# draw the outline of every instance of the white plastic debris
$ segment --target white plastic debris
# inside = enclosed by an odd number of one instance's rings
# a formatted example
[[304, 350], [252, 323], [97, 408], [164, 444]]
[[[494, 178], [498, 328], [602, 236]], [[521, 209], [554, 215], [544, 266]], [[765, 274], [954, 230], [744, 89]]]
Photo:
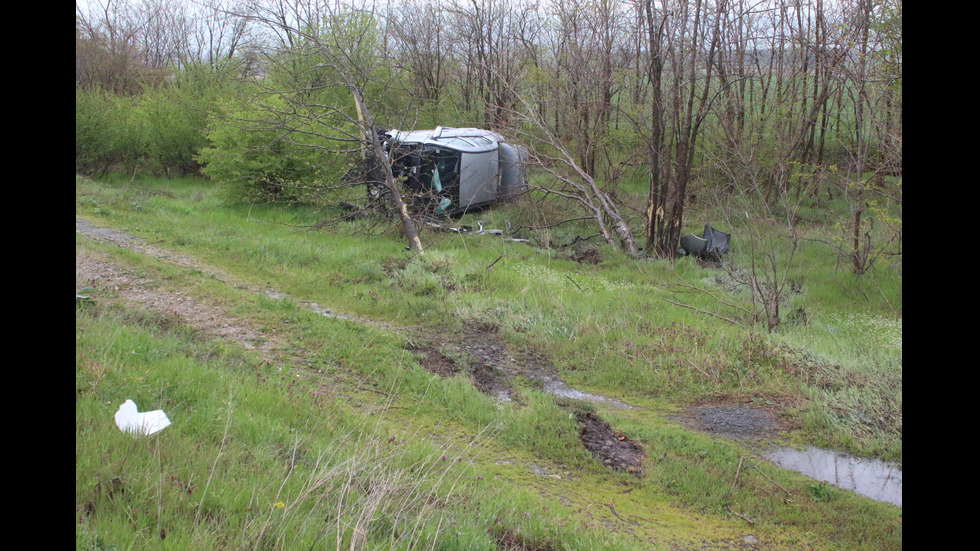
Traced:
[[139, 412], [136, 404], [131, 400], [127, 399], [119, 408], [115, 415], [115, 420], [118, 427], [124, 432], [147, 435], [152, 435], [162, 430], [172, 423], [167, 416], [162, 410], [158, 410], [146, 412]]

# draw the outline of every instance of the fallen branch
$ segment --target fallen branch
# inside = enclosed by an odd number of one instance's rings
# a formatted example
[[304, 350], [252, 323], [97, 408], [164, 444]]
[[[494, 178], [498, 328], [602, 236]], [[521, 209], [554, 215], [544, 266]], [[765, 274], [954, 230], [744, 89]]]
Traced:
[[715, 380], [715, 378], [701, 368], [696, 365], [689, 359], [685, 358], [686, 360], [692, 367], [700, 372], [711, 380]]
[[744, 456], [740, 457], [740, 458], [736, 473], [734, 478], [733, 483], [728, 493], [729, 498], [733, 492], [735, 487], [737, 483], [738, 477], [740, 473], [744, 458]]
[[546, 229], [550, 229], [567, 223], [584, 220], [593, 220], [593, 217], [589, 216], [584, 217], [580, 217], [563, 220], [555, 223], [540, 225], [521, 225], [516, 229], [542, 230]]
[[610, 510], [614, 516], [624, 522], [626, 522], [626, 520], [624, 519], [615, 511], [614, 506], [612, 503], [607, 503], [609, 504], [605, 504]]
[[750, 524], [753, 525], [756, 523], [754, 521], [736, 512], [732, 509], [730, 505], [727, 507], [730, 513], [744, 520]]
[[489, 265], [485, 268], [485, 271], [489, 271], [497, 262], [503, 258], [503, 255], [500, 255]]
[[[718, 302], [730, 307], [741, 311], [747, 314], [751, 313], [747, 309], [727, 301], [706, 289], [700, 288], [686, 281], [675, 273], [674, 275], [680, 280], [680, 286], [688, 288], [695, 292], [699, 292], [704, 293]], [[665, 284], [664, 286], [669, 288], [670, 284]]]
[[667, 302], [673, 304], [677, 306], [694, 310], [698, 312], [706, 314], [723, 320], [736, 325], [745, 325], [735, 320], [731, 319], [708, 311], [691, 306], [683, 304], [667, 299], [662, 299]]
[[762, 471], [757, 464], [752, 466], [756, 468], [756, 470], [762, 475], [773, 484], [788, 494], [786, 495], [792, 496], [791, 492], [776, 482]]
[[375, 389], [358, 385], [353, 385], [358, 389], [367, 392], [372, 392], [390, 398], [394, 398], [391, 394]]

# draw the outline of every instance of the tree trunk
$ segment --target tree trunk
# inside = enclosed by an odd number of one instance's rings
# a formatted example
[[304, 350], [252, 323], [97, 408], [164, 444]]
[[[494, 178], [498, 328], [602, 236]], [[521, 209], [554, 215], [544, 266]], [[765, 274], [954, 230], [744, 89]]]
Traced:
[[348, 81], [357, 109], [359, 117], [363, 117], [361, 132], [361, 136], [366, 136], [364, 147], [370, 148], [382, 167], [384, 175], [384, 184], [389, 194], [391, 205], [398, 213], [402, 223], [404, 234], [408, 241], [410, 250], [421, 254], [424, 250], [415, 224], [402, 197], [398, 186], [394, 179], [390, 162], [385, 154], [381, 141], [374, 129], [373, 119], [364, 101], [360, 91], [354, 83]]

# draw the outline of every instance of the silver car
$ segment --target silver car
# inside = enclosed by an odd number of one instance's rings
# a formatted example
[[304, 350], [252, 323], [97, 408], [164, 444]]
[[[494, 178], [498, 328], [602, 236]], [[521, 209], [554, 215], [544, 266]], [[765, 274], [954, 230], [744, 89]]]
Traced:
[[528, 157], [526, 148], [505, 143], [504, 138], [495, 132], [473, 128], [438, 127], [432, 130], [390, 131], [386, 144], [394, 175], [417, 197], [431, 202], [433, 214], [456, 214], [484, 207], [502, 201], [515, 198], [526, 191], [527, 183], [525, 169]]

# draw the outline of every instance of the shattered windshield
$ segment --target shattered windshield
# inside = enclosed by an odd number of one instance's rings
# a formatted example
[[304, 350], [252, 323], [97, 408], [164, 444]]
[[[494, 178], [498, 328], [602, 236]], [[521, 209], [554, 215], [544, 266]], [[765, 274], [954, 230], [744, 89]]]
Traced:
[[404, 184], [417, 199], [433, 203], [434, 214], [442, 214], [459, 206], [459, 178], [461, 153], [450, 149], [416, 145], [401, 145], [394, 151], [392, 166], [395, 177], [402, 180]]

